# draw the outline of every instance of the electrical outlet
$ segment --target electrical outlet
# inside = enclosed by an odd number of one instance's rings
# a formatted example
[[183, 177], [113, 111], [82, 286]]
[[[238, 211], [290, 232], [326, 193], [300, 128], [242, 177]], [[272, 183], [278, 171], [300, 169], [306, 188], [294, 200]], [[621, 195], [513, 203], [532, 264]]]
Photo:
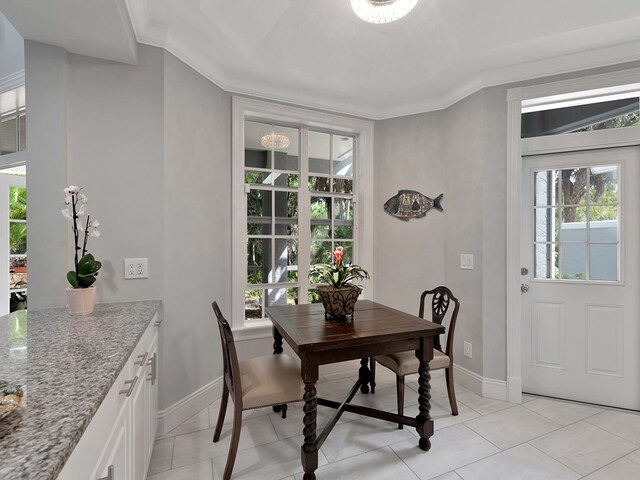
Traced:
[[463, 353], [465, 357], [472, 358], [472, 345], [470, 342], [464, 341], [463, 346], [464, 346], [464, 350]]
[[124, 279], [133, 279], [148, 278], [148, 258], [131, 258], [129, 259], [124, 259]]

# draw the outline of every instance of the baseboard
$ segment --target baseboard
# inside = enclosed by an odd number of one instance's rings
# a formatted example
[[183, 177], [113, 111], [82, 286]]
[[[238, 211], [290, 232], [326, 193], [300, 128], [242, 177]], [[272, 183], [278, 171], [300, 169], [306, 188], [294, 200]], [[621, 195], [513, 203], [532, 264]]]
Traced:
[[507, 399], [507, 381], [483, 377], [461, 366], [454, 364], [454, 378], [456, 382], [475, 393], [484, 397], [506, 401]]
[[179, 401], [165, 409], [158, 412], [158, 419], [157, 436], [162, 436], [169, 432], [219, 399], [222, 395], [223, 377], [221, 376], [188, 395]]

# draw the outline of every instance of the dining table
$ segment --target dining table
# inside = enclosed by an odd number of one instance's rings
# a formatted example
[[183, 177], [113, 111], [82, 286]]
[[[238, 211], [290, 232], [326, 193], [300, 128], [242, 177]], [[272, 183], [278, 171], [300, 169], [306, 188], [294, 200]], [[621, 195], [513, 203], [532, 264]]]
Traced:
[[[305, 480], [316, 480], [315, 472], [318, 466], [318, 451], [344, 411], [354, 413], [416, 428], [419, 437], [418, 446], [425, 451], [429, 450], [434, 429], [430, 411], [431, 405], [429, 361], [433, 358], [434, 338], [445, 331], [443, 326], [370, 300], [358, 300], [352, 316], [336, 319], [326, 316], [322, 304], [286, 305], [266, 307], [266, 313], [273, 325], [273, 354], [283, 353], [283, 338], [301, 360], [301, 376], [304, 383], [303, 428], [304, 441], [301, 447], [301, 459]], [[369, 358], [381, 355], [414, 350], [419, 363], [418, 380], [418, 402], [419, 414], [414, 418], [351, 403], [358, 391], [364, 394], [375, 392], [375, 382], [369, 368]], [[318, 397], [316, 388], [320, 365], [360, 359], [360, 366], [357, 380], [342, 402]], [[335, 413], [321, 432], [317, 432], [316, 418], [318, 405], [335, 409]]]

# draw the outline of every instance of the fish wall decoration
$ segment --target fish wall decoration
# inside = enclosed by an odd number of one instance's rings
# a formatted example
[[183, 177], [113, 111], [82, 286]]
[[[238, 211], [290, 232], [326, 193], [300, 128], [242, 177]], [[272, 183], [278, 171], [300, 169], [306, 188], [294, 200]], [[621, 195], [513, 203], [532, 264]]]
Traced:
[[442, 212], [443, 210], [441, 204], [443, 197], [443, 193], [434, 199], [432, 199], [414, 190], [399, 190], [397, 194], [385, 202], [384, 206], [384, 210], [391, 215], [404, 221], [408, 221], [413, 218], [421, 218], [425, 216], [427, 212], [433, 208]]

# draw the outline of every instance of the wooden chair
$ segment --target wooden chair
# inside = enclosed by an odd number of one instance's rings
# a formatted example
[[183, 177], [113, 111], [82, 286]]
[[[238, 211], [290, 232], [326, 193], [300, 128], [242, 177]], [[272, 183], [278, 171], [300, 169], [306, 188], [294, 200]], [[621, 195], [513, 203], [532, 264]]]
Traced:
[[218, 442], [224, 421], [229, 394], [231, 395], [234, 405], [234, 414], [229, 453], [223, 476], [224, 480], [230, 479], [237, 454], [243, 411], [258, 408], [272, 406], [282, 408], [282, 418], [286, 418], [287, 403], [303, 400], [304, 386], [301, 377], [299, 364], [286, 354], [262, 356], [239, 362], [231, 329], [227, 321], [222, 314], [216, 302], [212, 302], [212, 306], [217, 318], [221, 338], [224, 368], [224, 379], [219, 414], [214, 435], [213, 442]]
[[[445, 374], [448, 396], [453, 416], [459, 415], [455, 396], [453, 374], [453, 344], [454, 334], [459, 307], [459, 302], [447, 287], [439, 286], [432, 290], [423, 291], [420, 300], [419, 317], [424, 318], [426, 296], [432, 295], [431, 303], [432, 321], [441, 325], [452, 301], [455, 306], [452, 313], [447, 336], [446, 351], [442, 350], [439, 335], [434, 338], [434, 356], [429, 364], [430, 370], [445, 369]], [[371, 391], [375, 393], [375, 367], [377, 362], [392, 370], [396, 375], [397, 398], [398, 414], [403, 415], [404, 403], [405, 376], [418, 372], [419, 363], [414, 351], [409, 351], [374, 357], [370, 358], [372, 386]], [[404, 428], [400, 423], [399, 428]]]

